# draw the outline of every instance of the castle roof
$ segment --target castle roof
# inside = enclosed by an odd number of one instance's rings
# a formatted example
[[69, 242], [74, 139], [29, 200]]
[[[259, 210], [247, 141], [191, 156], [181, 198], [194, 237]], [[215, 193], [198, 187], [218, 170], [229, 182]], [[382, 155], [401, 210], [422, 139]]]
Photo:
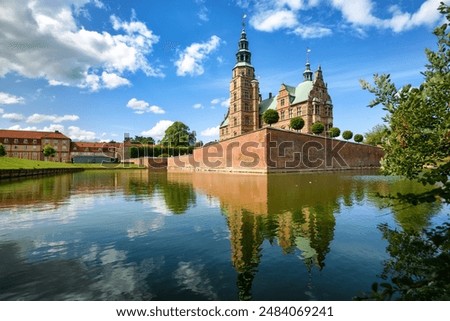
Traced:
[[21, 130], [8, 130], [0, 129], [0, 137], [10, 138], [27, 139], [71, 139], [58, 131], [52, 132], [33, 131]]
[[[313, 88], [313, 81], [309, 80], [305, 80], [296, 87], [291, 86], [283, 84], [284, 88], [288, 91], [290, 98], [290, 102], [292, 105], [300, 103], [308, 100], [310, 92]], [[266, 99], [261, 102], [259, 106], [260, 114], [263, 114], [266, 110], [271, 109], [276, 110], [277, 102], [278, 95], [277, 95], [270, 98]]]

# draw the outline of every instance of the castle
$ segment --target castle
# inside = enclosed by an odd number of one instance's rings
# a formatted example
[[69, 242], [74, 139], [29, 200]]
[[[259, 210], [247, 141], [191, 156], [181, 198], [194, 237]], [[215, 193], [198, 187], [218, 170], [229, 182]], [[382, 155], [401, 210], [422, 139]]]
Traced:
[[333, 125], [333, 105], [323, 78], [321, 67], [313, 74], [310, 68], [309, 60], [307, 59], [305, 71], [303, 73], [303, 80], [297, 87], [282, 84], [278, 94], [273, 97], [271, 93], [267, 99], [262, 100], [259, 90], [259, 83], [255, 76], [255, 69], [251, 63], [251, 53], [244, 24], [238, 46], [238, 50], [236, 54], [236, 63], [232, 71], [232, 79], [230, 83], [230, 104], [229, 109], [220, 127], [220, 140], [224, 140], [250, 132], [264, 127], [263, 116], [264, 112], [269, 109], [277, 110], [280, 120], [272, 126], [282, 129], [290, 129], [290, 120], [295, 117], [302, 117], [305, 123], [301, 133], [312, 133], [312, 125], [317, 122], [321, 122], [324, 126], [326, 133]]

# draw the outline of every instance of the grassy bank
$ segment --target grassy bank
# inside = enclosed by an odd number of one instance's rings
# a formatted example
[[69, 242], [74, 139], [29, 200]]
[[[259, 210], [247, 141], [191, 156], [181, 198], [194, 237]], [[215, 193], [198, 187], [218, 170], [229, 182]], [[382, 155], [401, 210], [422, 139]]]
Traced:
[[126, 168], [133, 169], [138, 169], [139, 167], [135, 165], [131, 165], [127, 164], [125, 168], [123, 164], [104, 164], [106, 165], [98, 164], [78, 164], [64, 163], [44, 161], [36, 161], [23, 159], [4, 157], [0, 157], [0, 170], [5, 169], [29, 169], [68, 168], [98, 169], [122, 169]]

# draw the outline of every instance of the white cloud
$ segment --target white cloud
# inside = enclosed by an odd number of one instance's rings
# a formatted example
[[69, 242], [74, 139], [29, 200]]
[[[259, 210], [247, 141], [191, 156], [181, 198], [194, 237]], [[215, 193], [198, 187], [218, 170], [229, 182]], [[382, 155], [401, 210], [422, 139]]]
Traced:
[[[20, 104], [22, 104], [25, 102], [25, 99], [22, 97], [17, 96], [9, 94], [4, 92], [0, 92], [0, 105]], [[1, 57], [0, 59], [1, 61]]]
[[215, 106], [219, 104], [223, 107], [224, 107], [228, 108], [229, 106], [230, 98], [216, 98], [212, 100], [210, 102], [212, 106]]
[[381, 21], [372, 14], [373, 5], [372, 0], [356, 0], [352, 1], [340, 0], [331, 0], [332, 4], [336, 9], [340, 10], [344, 17], [346, 21], [357, 25], [364, 26], [379, 25]]
[[[341, 11], [345, 20], [357, 28], [370, 26], [382, 29], [390, 28], [395, 32], [400, 32], [424, 25], [432, 25], [438, 22], [441, 16], [437, 9], [442, 0], [426, 0], [415, 13], [411, 13], [403, 12], [398, 5], [391, 6], [389, 10], [393, 17], [386, 19], [376, 18], [373, 13], [374, 4], [373, 0], [359, 0], [355, 1], [337, 0], [332, 0], [332, 5], [337, 9]], [[448, 0], [443, 2], [449, 3]]]
[[320, 26], [308, 25], [310, 26], [302, 25], [294, 29], [292, 32], [297, 35], [305, 39], [317, 38], [321, 38], [332, 34], [332, 30], [328, 28]]
[[64, 116], [51, 115], [39, 114], [35, 113], [27, 118], [26, 122], [29, 123], [38, 123], [47, 122], [60, 123], [66, 121], [75, 121], [79, 120], [79, 116], [75, 115], [62, 115]]
[[52, 124], [50, 125], [45, 127], [40, 130], [45, 131], [52, 132], [56, 131], [63, 132], [65, 131], [65, 129], [63, 125], [56, 124]]
[[23, 120], [24, 119], [24, 115], [17, 113], [4, 113], [3, 115], [2, 113], [2, 118], [5, 119], [9, 120], [13, 122], [19, 122]]
[[193, 108], [196, 109], [203, 109], [203, 105], [201, 103], [197, 103], [193, 105]]
[[264, 11], [253, 17], [250, 21], [254, 28], [261, 31], [272, 32], [277, 30], [286, 28], [288, 29], [296, 27], [298, 24], [297, 18], [295, 12], [288, 10], [270, 10], [268, 11]]
[[436, 10], [442, 0], [428, 0], [423, 3], [417, 12], [413, 13], [414, 14], [402, 12], [400, 6], [395, 6], [391, 7], [391, 11], [394, 16], [389, 20], [387, 25], [392, 28], [394, 32], [400, 32], [414, 28], [423, 25], [432, 25], [438, 21], [441, 16], [438, 10]]
[[200, 20], [204, 22], [205, 22], [209, 21], [208, 12], [210, 11], [204, 6], [202, 6], [199, 11], [197, 15]]
[[214, 127], [208, 128], [200, 132], [201, 136], [208, 137], [218, 136], [219, 134], [219, 126]]
[[221, 40], [218, 36], [214, 35], [207, 42], [201, 43], [193, 43], [182, 52], [179, 55], [179, 59], [174, 63], [177, 68], [177, 76], [185, 76], [188, 74], [192, 76], [198, 75], [202, 75], [204, 72], [203, 64], [204, 60], [208, 58], [208, 55], [218, 48], [221, 42]]
[[127, 85], [127, 86], [131, 85], [129, 80], [119, 76], [117, 74], [113, 73], [108, 73], [104, 71], [101, 78], [104, 85], [107, 89], [113, 89], [122, 86]]
[[[152, 50], [152, 46], [160, 40], [145, 24], [133, 18], [130, 22], [123, 21], [114, 15], [110, 18], [115, 33], [88, 30], [80, 26], [76, 19], [75, 13], [91, 1], [87, 0], [71, 0], [49, 1], [16, 0], [18, 1], [2, 1], [0, 23], [2, 31], [0, 35], [0, 77], [10, 73], [15, 73], [28, 78], [44, 78], [52, 85], [77, 86], [95, 91], [104, 88], [112, 89], [122, 85], [128, 85], [129, 81], [122, 77], [124, 73], [142, 71], [148, 76], [163, 76], [160, 70], [149, 62], [146, 57]], [[94, 0], [94, 5], [99, 6], [101, 2]], [[20, 20], [20, 28], [16, 24]]]
[[0, 114], [3, 114], [4, 113], [4, 109], [0, 108]]
[[308, 10], [318, 5], [319, 0], [312, 0], [308, 1], [300, 0], [265, 0], [257, 3], [255, 7], [255, 13], [250, 20], [250, 24], [257, 30], [268, 32], [274, 32], [280, 30], [285, 30], [290, 33], [292, 33], [306, 39], [309, 38], [319, 38], [327, 36], [333, 33], [331, 29], [324, 26], [310, 25], [300, 23], [301, 17], [300, 12], [303, 11]]
[[163, 114], [166, 112], [160, 107], [155, 105], [149, 106], [151, 105], [147, 102], [143, 100], [138, 100], [135, 98], [133, 98], [128, 101], [127, 106], [128, 107], [134, 110], [136, 114], [152, 113], [159, 114]]
[[150, 129], [151, 130], [141, 132], [141, 135], [145, 136], [149, 136], [155, 139], [156, 140], [161, 140], [164, 136], [165, 132], [169, 126], [173, 124], [175, 122], [168, 120], [160, 120], [155, 126]]
[[63, 133], [65, 134], [73, 140], [86, 141], [95, 141], [96, 139], [96, 134], [95, 132], [81, 129], [79, 127], [73, 126], [69, 126], [68, 129], [67, 133]]
[[[385, 19], [380, 18], [375, 15], [375, 3], [378, 11], [384, 9], [379, 3], [372, 0], [328, 0], [332, 9], [339, 11], [342, 15], [344, 23], [349, 24], [352, 28], [360, 33], [364, 34], [366, 28], [374, 27], [380, 29], [391, 29], [395, 32], [400, 32], [424, 25], [431, 25], [435, 24], [439, 21], [441, 16], [437, 9], [441, 0], [425, 0], [417, 11], [412, 13], [402, 11], [399, 5], [392, 6], [387, 13], [393, 15], [389, 18]], [[283, 30], [297, 35], [303, 38], [319, 38], [331, 35], [335, 26], [323, 24], [300, 23], [305, 20], [304, 16], [307, 16], [307, 12], [320, 4], [321, 0], [263, 0], [251, 2], [247, 1], [237, 3], [242, 7], [248, 9], [249, 3], [253, 3], [250, 24], [257, 30], [268, 32], [272, 32]]]

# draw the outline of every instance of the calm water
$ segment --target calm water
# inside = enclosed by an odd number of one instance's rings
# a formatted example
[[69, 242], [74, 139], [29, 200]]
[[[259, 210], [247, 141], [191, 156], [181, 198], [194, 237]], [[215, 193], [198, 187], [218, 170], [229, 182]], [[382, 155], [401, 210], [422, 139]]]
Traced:
[[363, 292], [368, 292], [382, 270], [383, 262], [387, 258], [386, 243], [377, 227], [381, 222], [403, 229], [420, 229], [446, 220], [449, 208], [441, 205], [406, 206], [376, 195], [421, 190], [420, 186], [394, 178], [379, 176], [374, 173], [292, 174], [261, 176], [198, 173], [194, 174], [150, 173], [146, 171], [111, 171], [107, 170], [82, 173], [0, 184], [0, 300], [236, 300], [243, 299], [266, 300], [349, 300]]

